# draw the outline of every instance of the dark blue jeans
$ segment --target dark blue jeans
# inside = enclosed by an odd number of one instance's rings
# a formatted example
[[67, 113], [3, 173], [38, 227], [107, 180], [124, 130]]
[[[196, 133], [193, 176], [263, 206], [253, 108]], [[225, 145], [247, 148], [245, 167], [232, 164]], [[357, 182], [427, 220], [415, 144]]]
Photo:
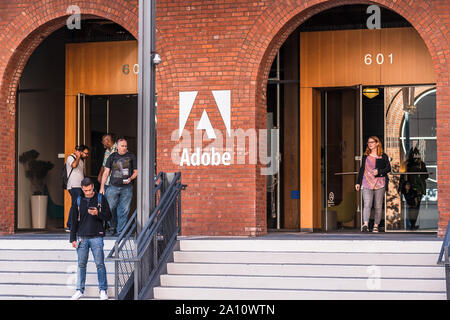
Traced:
[[69, 217], [67, 222], [67, 226], [70, 230], [70, 224], [71, 222], [73, 209], [72, 208], [75, 204], [76, 206], [76, 201], [78, 197], [79, 196], [83, 196], [83, 192], [81, 188], [72, 188], [68, 190], [71, 196], [71, 207], [69, 211]]
[[127, 222], [131, 203], [133, 195], [133, 184], [128, 184], [130, 185], [118, 186], [110, 185], [105, 192], [106, 197], [109, 205], [112, 212], [117, 209], [117, 231], [120, 235]]
[[[113, 229], [117, 231], [117, 209], [114, 209], [114, 211], [111, 207], [110, 209], [112, 217], [111, 220], [108, 221], [108, 226], [109, 224], [110, 229]], [[109, 185], [105, 185], [105, 197], [108, 191]], [[109, 200], [108, 203], [109, 205]], [[108, 198], [107, 199], [108, 201]]]
[[107, 290], [108, 286], [107, 281], [107, 275], [105, 266], [104, 261], [104, 243], [102, 237], [87, 238], [89, 237], [80, 237], [81, 241], [77, 249], [78, 259], [78, 263], [77, 280], [76, 289], [84, 293], [86, 276], [87, 265], [89, 254], [89, 249], [91, 249], [97, 269], [98, 282], [98, 286], [99, 290]]

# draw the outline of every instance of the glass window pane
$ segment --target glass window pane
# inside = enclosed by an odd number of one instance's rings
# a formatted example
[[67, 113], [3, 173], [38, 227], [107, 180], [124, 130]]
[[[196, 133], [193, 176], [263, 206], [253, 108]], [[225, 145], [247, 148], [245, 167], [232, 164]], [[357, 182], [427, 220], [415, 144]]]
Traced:
[[[389, 108], [386, 115], [386, 126], [388, 134], [387, 141], [398, 141], [398, 144], [392, 143], [386, 146], [386, 152], [392, 159], [391, 163], [394, 174], [391, 175], [386, 214], [387, 220], [387, 230], [430, 231], [436, 231], [438, 221], [437, 198], [437, 155], [436, 132], [436, 104], [435, 87], [415, 87], [415, 107], [406, 112], [403, 108], [403, 94], [396, 95], [402, 88], [398, 88], [388, 88], [391, 99], [388, 104]], [[394, 128], [400, 128], [399, 132]], [[399, 136], [395, 137], [397, 131]]]

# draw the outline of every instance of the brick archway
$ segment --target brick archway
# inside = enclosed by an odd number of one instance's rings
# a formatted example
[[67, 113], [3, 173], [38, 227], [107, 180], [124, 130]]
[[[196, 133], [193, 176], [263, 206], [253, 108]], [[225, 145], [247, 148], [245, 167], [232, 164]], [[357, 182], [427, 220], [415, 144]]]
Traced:
[[15, 199], [15, 129], [14, 125], [16, 114], [16, 93], [21, 76], [27, 62], [31, 55], [41, 42], [53, 32], [65, 25], [68, 17], [67, 8], [75, 4], [80, 8], [81, 18], [102, 18], [111, 20], [125, 28], [137, 39], [138, 35], [138, 14], [137, 1], [105, 0], [86, 0], [74, 2], [69, 0], [62, 1], [58, 0], [51, 0], [43, 3], [37, 2], [32, 3], [28, 1], [26, 7], [20, 5], [17, 0], [15, 8], [8, 12], [8, 17], [13, 17], [7, 27], [8, 32], [0, 35], [0, 42], [3, 46], [0, 50], [0, 71], [2, 75], [0, 89], [0, 135], [4, 143], [0, 150], [0, 208], [0, 234], [10, 234], [14, 233]]
[[[240, 89], [238, 96], [247, 96], [246, 104], [255, 106], [254, 128], [265, 128], [266, 96], [267, 81], [272, 62], [278, 50], [290, 34], [307, 19], [320, 12], [338, 6], [354, 4], [377, 4], [393, 11], [400, 15], [410, 22], [423, 39], [431, 55], [435, 71], [437, 75], [437, 121], [438, 143], [438, 159], [442, 159], [444, 154], [450, 151], [450, 147], [445, 145], [439, 146], [439, 137], [444, 137], [450, 135], [450, 129], [439, 120], [445, 119], [446, 109], [450, 107], [448, 103], [450, 96], [448, 90], [449, 80], [448, 63], [450, 57], [447, 34], [443, 32], [445, 24], [438, 14], [439, 10], [428, 3], [416, 2], [401, 0], [394, 2], [386, 0], [369, 1], [361, 0], [315, 0], [306, 2], [301, 0], [275, 2], [261, 14], [246, 38], [245, 44], [239, 53], [240, 60], [237, 64], [234, 80], [235, 87], [239, 87], [238, 84], [244, 82], [251, 84], [251, 89], [245, 88]], [[441, 192], [439, 200], [439, 207], [440, 215], [438, 235], [443, 236], [450, 214], [444, 211], [450, 206], [450, 197]], [[266, 205], [265, 197], [257, 200], [256, 209], [256, 220], [259, 225], [265, 225]], [[446, 176], [442, 172], [450, 170], [450, 166], [439, 160], [440, 172], [438, 178], [440, 182], [438, 189], [447, 189]], [[257, 176], [256, 186], [257, 190], [265, 190], [265, 177]], [[248, 94], [248, 90], [254, 94]]]

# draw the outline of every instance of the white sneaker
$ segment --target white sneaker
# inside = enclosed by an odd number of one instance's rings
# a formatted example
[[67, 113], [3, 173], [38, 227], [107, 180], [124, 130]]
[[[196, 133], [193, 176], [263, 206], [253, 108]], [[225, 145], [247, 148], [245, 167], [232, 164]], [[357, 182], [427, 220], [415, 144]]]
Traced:
[[99, 296], [101, 301], [102, 300], [108, 300], [108, 296], [106, 290], [101, 290]]
[[83, 293], [79, 290], [77, 290], [71, 298], [71, 300], [79, 300], [83, 295]]

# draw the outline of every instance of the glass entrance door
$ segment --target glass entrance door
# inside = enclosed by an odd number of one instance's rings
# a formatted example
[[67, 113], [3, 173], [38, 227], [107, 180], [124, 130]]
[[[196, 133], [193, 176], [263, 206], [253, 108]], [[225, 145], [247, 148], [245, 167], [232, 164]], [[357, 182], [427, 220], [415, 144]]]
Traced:
[[97, 179], [103, 163], [105, 149], [102, 143], [102, 138], [104, 134], [109, 133], [115, 138], [121, 137], [127, 139], [129, 152], [136, 154], [137, 148], [137, 95], [133, 94], [127, 95], [88, 95], [81, 93], [77, 95], [77, 145], [84, 144], [90, 148], [90, 152], [89, 156], [86, 160], [85, 175], [93, 180], [98, 191], [99, 185]]
[[[97, 110], [97, 108], [91, 108], [92, 101], [91, 96], [80, 92], [77, 96], [77, 145], [86, 145], [91, 149], [89, 157], [87, 157], [85, 167], [85, 176], [93, 178], [91, 174], [92, 158], [92, 139], [91, 135], [92, 127], [92, 121], [91, 110]], [[93, 180], [96, 181], [96, 179]]]
[[327, 89], [322, 91], [322, 192], [322, 230], [328, 231], [336, 229], [360, 229], [360, 207], [359, 194], [354, 188], [360, 164], [361, 146], [361, 86], [353, 87]]
[[434, 85], [427, 86], [385, 87], [385, 108], [386, 126], [385, 151], [391, 159], [392, 172], [386, 198], [386, 231], [426, 231], [437, 232], [439, 217], [437, 203], [438, 198], [437, 187], [437, 156], [436, 123], [436, 89]]

